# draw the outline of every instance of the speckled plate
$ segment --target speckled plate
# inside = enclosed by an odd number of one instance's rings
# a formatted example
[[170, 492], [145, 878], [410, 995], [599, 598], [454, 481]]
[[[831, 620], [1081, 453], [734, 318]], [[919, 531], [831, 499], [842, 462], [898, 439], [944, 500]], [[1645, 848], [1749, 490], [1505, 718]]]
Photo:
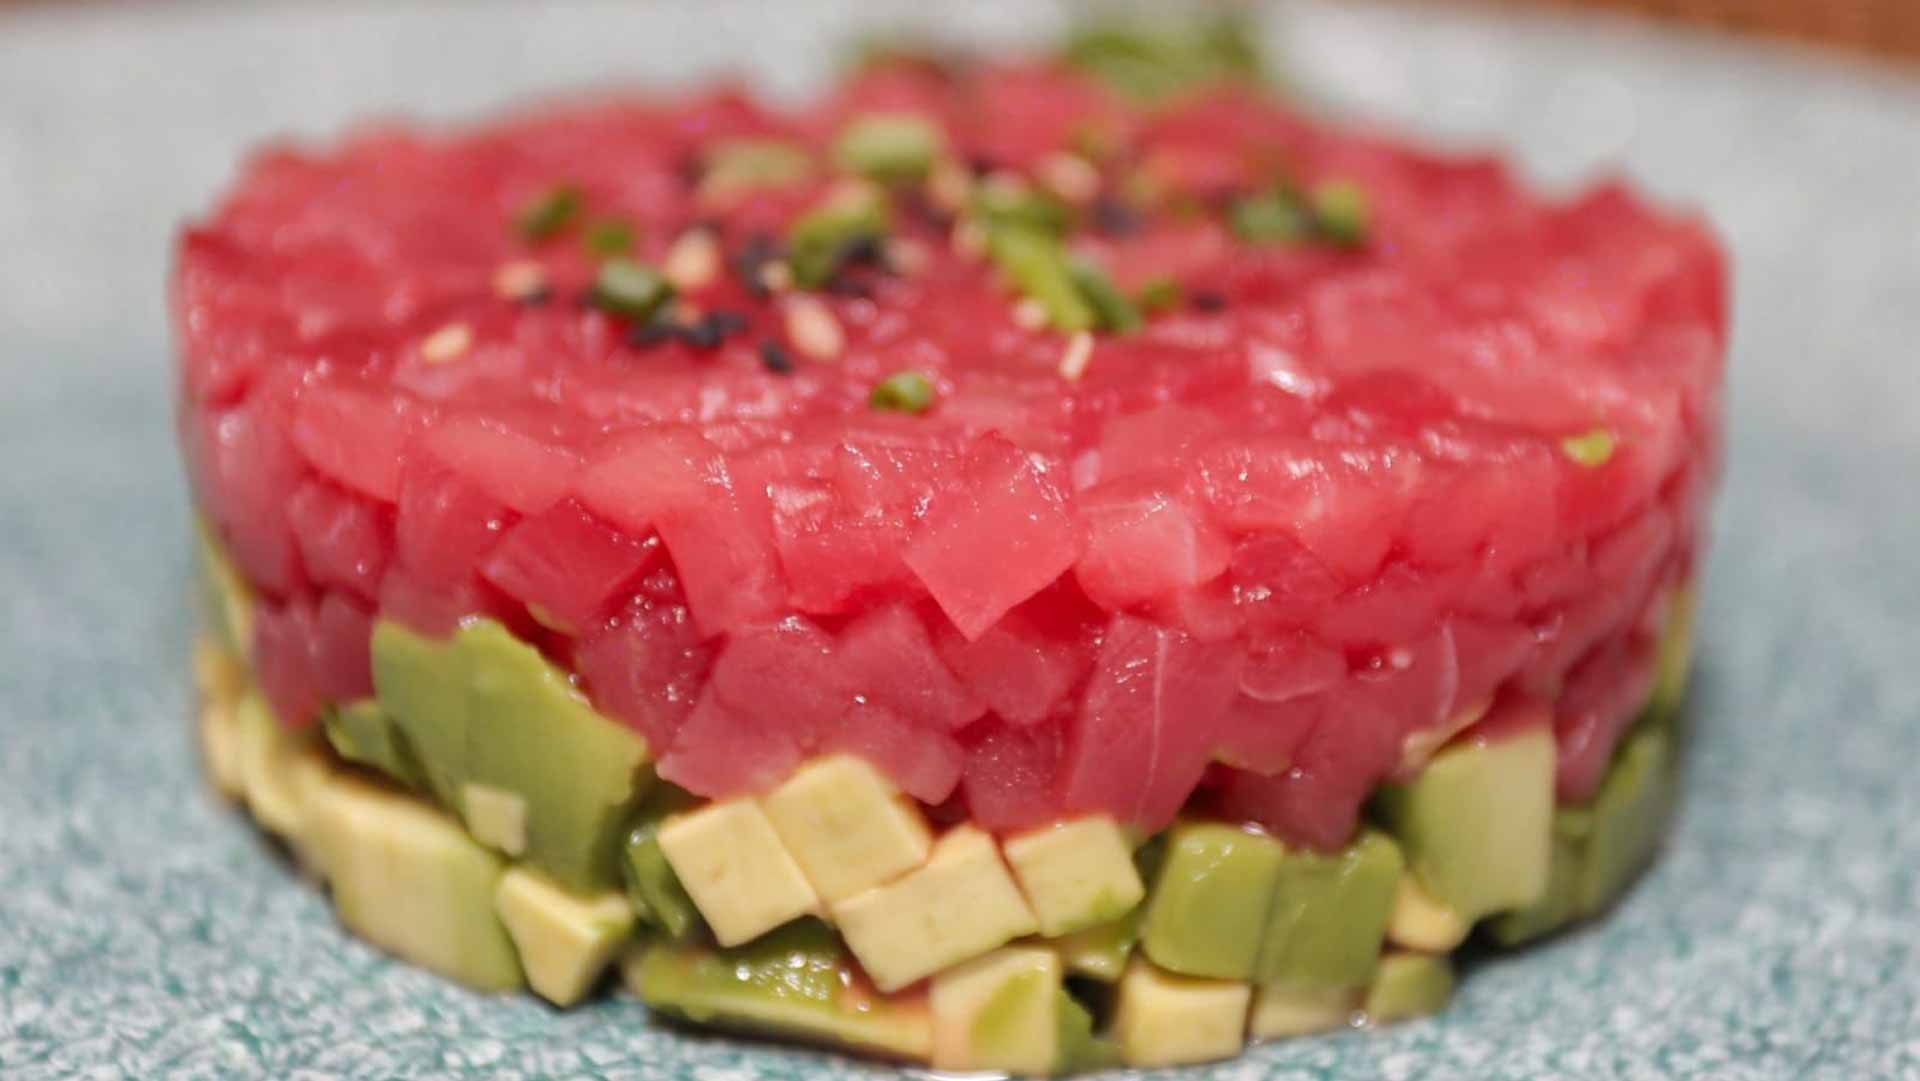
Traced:
[[[169, 424], [169, 347], [161, 294], [171, 229], [220, 186], [244, 147], [275, 133], [323, 134], [371, 111], [456, 116], [536, 93], [605, 81], [672, 80], [726, 67], [788, 90], [821, 77], [833, 41], [858, 22], [893, 24], [926, 3], [661, 5], [290, 7], [55, 5], [0, 15], [0, 772], [0, 1077], [619, 1078], [789, 1081], [886, 1072], [818, 1054], [665, 1032], [623, 997], [562, 1015], [528, 998], [481, 998], [388, 960], [338, 931], [326, 908], [239, 818], [205, 794], [188, 738], [187, 513]], [[1731, 464], [1708, 583], [1683, 817], [1660, 865], [1607, 921], [1558, 941], [1474, 966], [1452, 1011], [1432, 1022], [1276, 1045], [1196, 1075], [1215, 1078], [1778, 1079], [1920, 1077], [1920, 570], [1920, 196], [1920, 79], [1613, 25], [1328, 4], [1275, 12], [1298, 85], [1327, 106], [1424, 129], [1455, 143], [1507, 145], [1550, 184], [1624, 168], [1666, 199], [1707, 207], [1731, 240], [1737, 277]], [[992, 41], [1045, 33], [1061, 13], [1040, 3], [975, 3], [934, 13]]]

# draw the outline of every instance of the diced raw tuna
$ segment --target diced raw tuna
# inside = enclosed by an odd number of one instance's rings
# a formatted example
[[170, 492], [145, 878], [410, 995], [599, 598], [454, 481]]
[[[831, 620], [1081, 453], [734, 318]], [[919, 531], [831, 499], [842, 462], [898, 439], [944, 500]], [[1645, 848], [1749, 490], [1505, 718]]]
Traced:
[[572, 500], [566, 500], [513, 526], [482, 564], [481, 572], [488, 581], [533, 609], [539, 621], [574, 634], [588, 628], [604, 617], [656, 555], [657, 542], [627, 534], [598, 519]]

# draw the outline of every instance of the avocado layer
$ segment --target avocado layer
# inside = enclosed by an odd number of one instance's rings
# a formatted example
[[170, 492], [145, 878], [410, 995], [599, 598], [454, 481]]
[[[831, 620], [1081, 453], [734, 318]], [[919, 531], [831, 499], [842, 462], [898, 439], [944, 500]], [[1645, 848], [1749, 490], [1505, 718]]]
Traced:
[[1256, 964], [1255, 981], [1264, 986], [1293, 991], [1338, 990], [1365, 985], [1374, 972], [1403, 866], [1401, 854], [1391, 839], [1371, 829], [1342, 852], [1328, 856], [1289, 849], [1281, 867]]
[[1284, 858], [1282, 845], [1266, 835], [1223, 824], [1186, 822], [1172, 828], [1146, 910], [1141, 939], [1142, 950], [1158, 965], [1176, 974], [1244, 981], [1254, 975], [1257, 953]]
[[826, 1042], [897, 1058], [926, 1062], [932, 1051], [932, 1016], [923, 995], [882, 996], [867, 990], [832, 930], [815, 920], [799, 920], [767, 934], [745, 946], [724, 950], [694, 945], [657, 943], [631, 953], [623, 966], [627, 986], [651, 1008], [696, 1023]]
[[[376, 625], [373, 641], [374, 680], [379, 700], [417, 759], [429, 787], [445, 805], [458, 809], [476, 832], [548, 873], [559, 883], [580, 893], [597, 891], [619, 885], [617, 858], [627, 821], [648, 777], [645, 742], [632, 730], [596, 713], [573, 687], [567, 676], [496, 622], [482, 619], [464, 624], [450, 640], [435, 642], [387, 620]], [[512, 838], [525, 846], [522, 853], [501, 842], [492, 810], [520, 801]], [[497, 797], [484, 809], [468, 805], [474, 791]]]

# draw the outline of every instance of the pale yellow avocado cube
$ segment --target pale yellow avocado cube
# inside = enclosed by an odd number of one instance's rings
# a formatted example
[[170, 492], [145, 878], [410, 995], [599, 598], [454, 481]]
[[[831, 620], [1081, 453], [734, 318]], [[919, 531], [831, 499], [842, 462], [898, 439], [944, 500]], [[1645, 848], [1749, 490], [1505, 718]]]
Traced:
[[832, 915], [844, 938], [880, 991], [889, 993], [953, 964], [975, 957], [1037, 930], [1037, 921], [1003, 862], [991, 837], [973, 826], [959, 826], [937, 840], [925, 865], [886, 885], [872, 888], [832, 906]]
[[294, 786], [293, 765], [298, 753], [298, 746], [294, 738], [282, 728], [264, 699], [255, 692], [242, 697], [235, 711], [237, 761], [245, 800], [257, 822], [265, 829], [290, 841], [297, 840], [302, 830], [304, 811], [300, 791]]
[[1042, 936], [1055, 937], [1115, 920], [1140, 903], [1146, 893], [1125, 835], [1114, 819], [1106, 816], [1090, 816], [1017, 835], [1003, 843], [1004, 854], [1036, 916]]
[[1254, 995], [1249, 1024], [1249, 1036], [1256, 1040], [1280, 1039], [1340, 1029], [1351, 1025], [1359, 1008], [1362, 992], [1361, 988], [1299, 991], [1276, 988], [1260, 988]]
[[1236, 1056], [1243, 1046], [1252, 995], [1251, 985], [1247, 982], [1189, 977], [1171, 973], [1137, 957], [1120, 982], [1112, 1032], [1128, 1066], [1151, 1067], [1192, 1064]]
[[691, 812], [670, 817], [658, 831], [659, 844], [675, 874], [722, 946], [739, 945], [819, 907], [815, 893], [757, 801], [742, 798], [709, 804]]
[[999, 1070], [1020, 1075], [1043, 1075], [1053, 1071], [1060, 1060], [1058, 1006], [1063, 977], [1059, 959], [1051, 949], [1039, 946], [1016, 946], [1000, 949], [939, 972], [931, 982], [929, 997], [934, 1026], [932, 1065], [937, 1069], [968, 1070]]
[[632, 934], [636, 914], [624, 894], [610, 892], [587, 898], [573, 894], [538, 872], [516, 866], [502, 873], [495, 895], [495, 909], [515, 944], [531, 989], [557, 1006], [568, 1006], [583, 1000]]
[[457, 820], [417, 798], [337, 772], [313, 794], [310, 809], [310, 839], [331, 880], [334, 903], [342, 922], [362, 937], [401, 958], [481, 990], [510, 990], [522, 986], [522, 971], [512, 943], [494, 910], [495, 894], [504, 866], [499, 856], [472, 840]]
[[761, 802], [778, 835], [820, 897], [831, 904], [889, 880], [925, 862], [933, 839], [920, 811], [864, 760], [850, 755], [834, 755], [809, 762]]
[[1405, 948], [1436, 953], [1450, 952], [1464, 942], [1473, 925], [1456, 911], [1431, 895], [1412, 874], [1403, 874], [1396, 886], [1394, 901], [1386, 932], [1389, 941]]
[[476, 839], [510, 856], [518, 857], [526, 851], [527, 804], [525, 799], [517, 793], [475, 782], [467, 782], [461, 788], [461, 798], [469, 831]]
[[238, 799], [244, 795], [244, 779], [241, 771], [236, 711], [230, 702], [209, 700], [202, 704], [200, 715], [200, 735], [207, 773], [215, 789], [222, 797]]

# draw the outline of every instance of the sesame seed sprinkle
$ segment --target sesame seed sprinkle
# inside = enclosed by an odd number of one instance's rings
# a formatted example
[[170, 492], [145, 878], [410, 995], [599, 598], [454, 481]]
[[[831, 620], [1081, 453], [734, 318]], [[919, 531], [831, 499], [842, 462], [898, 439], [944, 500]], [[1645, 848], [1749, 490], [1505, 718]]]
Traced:
[[503, 264], [496, 270], [492, 282], [496, 295], [508, 300], [525, 300], [543, 293], [547, 287], [546, 274], [542, 264], [532, 260], [515, 260]]
[[712, 231], [704, 228], [693, 228], [680, 235], [666, 253], [662, 266], [662, 274], [682, 293], [698, 291], [712, 284], [719, 276], [722, 269], [722, 253], [718, 239]]
[[1083, 376], [1091, 361], [1094, 344], [1093, 335], [1087, 331], [1080, 331], [1071, 336], [1060, 361], [1058, 369], [1060, 376], [1070, 382], [1076, 382]]
[[786, 306], [784, 319], [787, 338], [793, 347], [802, 354], [817, 360], [830, 360], [838, 358], [845, 346], [844, 332], [837, 318], [825, 304], [814, 296], [795, 296]]
[[454, 322], [441, 327], [422, 341], [420, 348], [423, 358], [429, 363], [437, 364], [452, 361], [465, 354], [472, 347], [473, 335], [471, 328], [466, 323]]

